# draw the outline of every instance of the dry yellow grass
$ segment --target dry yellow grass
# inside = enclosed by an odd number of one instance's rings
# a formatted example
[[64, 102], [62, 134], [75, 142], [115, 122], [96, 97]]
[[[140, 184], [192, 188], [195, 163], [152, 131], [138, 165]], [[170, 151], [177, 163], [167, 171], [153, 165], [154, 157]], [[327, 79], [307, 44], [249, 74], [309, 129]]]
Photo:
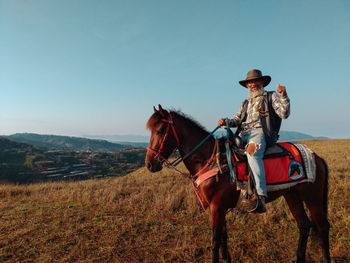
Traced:
[[[209, 218], [202, 210], [194, 194], [189, 180], [170, 170], [164, 169], [159, 173], [151, 174], [144, 167], [126, 176], [118, 178], [67, 183], [48, 183], [23, 186], [0, 185], [0, 262], [210, 262], [211, 258]], [[287, 262], [295, 253], [298, 235], [296, 225], [283, 199], [278, 200], [268, 205], [268, 212], [263, 215], [248, 215], [234, 210], [227, 215], [229, 236], [228, 242], [233, 262]], [[349, 262], [350, 240], [350, 178], [350, 140], [310, 140], [304, 142], [327, 161], [330, 170], [329, 189], [329, 220], [331, 224], [330, 237], [331, 256], [335, 262]], [[307, 255], [309, 262], [317, 261], [320, 257], [319, 246], [311, 241], [308, 246]]]

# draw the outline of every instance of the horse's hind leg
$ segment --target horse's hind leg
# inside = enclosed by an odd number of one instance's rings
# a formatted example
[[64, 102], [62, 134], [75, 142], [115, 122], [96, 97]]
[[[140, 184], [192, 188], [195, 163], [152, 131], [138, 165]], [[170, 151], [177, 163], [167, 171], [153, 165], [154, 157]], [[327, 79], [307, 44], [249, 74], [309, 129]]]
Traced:
[[291, 259], [291, 262], [305, 262], [305, 256], [307, 244], [307, 242], [311, 225], [309, 218], [308, 218], [304, 208], [302, 200], [299, 197], [293, 190], [283, 195], [293, 215], [297, 222], [299, 230], [299, 236], [298, 247], [297, 252], [295, 257]]
[[321, 240], [322, 247], [323, 251], [323, 262], [331, 262], [329, 248], [329, 230], [330, 226], [327, 219], [327, 215], [328, 189], [328, 169], [326, 164], [323, 159], [317, 157], [317, 168], [316, 172], [317, 174], [315, 183], [313, 185], [314, 189], [309, 189], [315, 194], [311, 197], [305, 198], [305, 203], [310, 212], [312, 221], [316, 226], [318, 232], [318, 236]]
[[306, 202], [307, 207], [310, 211], [312, 221], [316, 226], [316, 228], [318, 232], [318, 238], [320, 238], [323, 251], [323, 262], [331, 262], [329, 248], [329, 230], [330, 226], [328, 221], [323, 212], [319, 208], [309, 204]]

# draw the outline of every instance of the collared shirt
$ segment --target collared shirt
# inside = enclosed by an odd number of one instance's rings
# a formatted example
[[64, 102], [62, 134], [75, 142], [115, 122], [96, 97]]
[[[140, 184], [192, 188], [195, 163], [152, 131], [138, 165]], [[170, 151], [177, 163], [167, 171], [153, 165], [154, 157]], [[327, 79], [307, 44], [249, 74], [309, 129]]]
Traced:
[[[261, 107], [263, 96], [268, 93], [265, 90], [263, 95], [259, 96], [249, 99], [247, 107], [247, 116], [246, 120], [242, 124], [242, 130], [246, 130], [254, 128], [260, 128], [262, 127], [260, 119], [260, 114], [267, 114], [261, 111]], [[272, 92], [272, 106], [278, 116], [284, 119], [288, 118], [290, 111], [290, 101], [287, 95], [284, 97], [280, 97], [276, 92]], [[242, 102], [240, 108], [236, 114], [231, 118], [229, 123], [230, 127], [237, 127], [241, 119], [242, 114], [243, 110], [243, 106], [244, 102]]]

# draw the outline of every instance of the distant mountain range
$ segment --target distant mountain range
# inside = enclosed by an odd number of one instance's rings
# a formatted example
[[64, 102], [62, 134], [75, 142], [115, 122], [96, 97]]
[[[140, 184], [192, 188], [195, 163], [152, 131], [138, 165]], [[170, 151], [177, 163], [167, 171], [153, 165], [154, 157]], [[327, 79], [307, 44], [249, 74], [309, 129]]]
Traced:
[[107, 140], [111, 142], [119, 143], [124, 144], [133, 143], [131, 144], [140, 143], [148, 143], [150, 138], [150, 136], [136, 135], [131, 134], [129, 135], [82, 135], [82, 137], [93, 139], [102, 139]]
[[[139, 144], [141, 146], [147, 146], [150, 138], [150, 136], [132, 135], [84, 135], [83, 137], [89, 138], [92, 139], [102, 139], [117, 143], [124, 144], [135, 145]], [[298, 140], [307, 139], [329, 139], [326, 137], [316, 137], [306, 134], [294, 131], [280, 131], [280, 141]], [[216, 132], [219, 134], [225, 134], [227, 133], [223, 130], [220, 132]]]
[[81, 151], [85, 151], [89, 150], [95, 152], [116, 152], [126, 148], [130, 148], [130, 146], [110, 142], [106, 140], [94, 140], [85, 138], [64, 136], [52, 135], [43, 135], [31, 133], [18, 133], [12, 135], [6, 136], [2, 136], [8, 139], [13, 141], [47, 148], [61, 150]]
[[[53, 149], [61, 150], [84, 151], [89, 150], [95, 152], [116, 152], [126, 148], [144, 147], [148, 146], [149, 136], [129, 135], [86, 135], [87, 138], [52, 135], [43, 135], [31, 133], [18, 133], [8, 136], [2, 136], [13, 141], [22, 143], [26, 143], [31, 145]], [[329, 139], [326, 137], [316, 137], [303, 133], [292, 131], [281, 131], [279, 141], [292, 141], [306, 139]], [[225, 131], [221, 131], [219, 134], [225, 134]]]

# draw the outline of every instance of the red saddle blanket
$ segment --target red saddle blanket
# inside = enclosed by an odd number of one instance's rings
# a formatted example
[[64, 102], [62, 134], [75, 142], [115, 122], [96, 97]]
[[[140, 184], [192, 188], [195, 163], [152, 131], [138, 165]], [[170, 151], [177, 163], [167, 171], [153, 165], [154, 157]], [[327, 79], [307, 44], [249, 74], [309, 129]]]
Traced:
[[[264, 156], [264, 162], [266, 182], [267, 185], [271, 185], [292, 182], [302, 180], [306, 178], [306, 175], [302, 157], [298, 149], [291, 143], [284, 142], [277, 144], [282, 147], [287, 151], [284, 151], [288, 154], [280, 157], [266, 158], [266, 160]], [[239, 181], [244, 181], [248, 180], [248, 176], [245, 162], [237, 165], [234, 169], [236, 176]]]

